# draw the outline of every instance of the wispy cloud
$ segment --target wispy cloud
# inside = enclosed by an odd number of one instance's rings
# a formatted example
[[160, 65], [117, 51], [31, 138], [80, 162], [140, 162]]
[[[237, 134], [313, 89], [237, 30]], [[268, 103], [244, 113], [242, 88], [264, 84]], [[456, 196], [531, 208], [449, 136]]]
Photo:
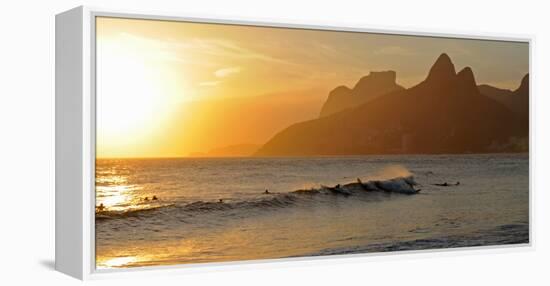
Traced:
[[374, 51], [375, 56], [376, 55], [393, 55], [408, 56], [416, 54], [411, 50], [400, 46], [386, 46]]
[[199, 86], [207, 87], [216, 86], [222, 82], [220, 81], [204, 81], [206, 82], [201, 82], [200, 81]]
[[217, 57], [224, 58], [224, 59], [228, 58], [244, 60], [253, 60], [271, 63], [289, 65], [294, 65], [296, 64], [286, 59], [278, 58], [263, 52], [245, 47], [229, 40], [214, 38], [195, 38], [182, 43], [182, 46], [184, 46], [188, 49], [192, 49], [194, 52], [206, 54]]
[[124, 32], [118, 35], [126, 40], [125, 41], [137, 46], [149, 48], [153, 51], [152, 56], [165, 60], [179, 62], [188, 62], [192, 61], [192, 57], [183, 57], [184, 55], [195, 54], [204, 54], [225, 59], [229, 58], [238, 59], [244, 59], [255, 60], [273, 63], [286, 64], [294, 64], [286, 60], [274, 57], [265, 53], [244, 47], [232, 41], [215, 38], [192, 38], [184, 40], [166, 39], [153, 38]]
[[214, 72], [214, 75], [219, 78], [223, 78], [229, 76], [229, 75], [241, 72], [241, 68], [239, 67], [230, 67], [226, 68], [223, 68], [219, 69]]
[[118, 36], [122, 41], [120, 41], [127, 44], [123, 46], [113, 45], [112, 44], [111, 49], [118, 49], [124, 52], [128, 52], [128, 46], [135, 47], [140, 50], [139, 56], [155, 60], [168, 61], [180, 63], [184, 63], [188, 62], [188, 59], [184, 58], [179, 54], [176, 46], [173, 42], [156, 39], [125, 32], [121, 32]]
[[453, 42], [447, 49], [448, 53], [449, 53], [455, 56], [468, 56], [472, 55], [472, 51], [469, 48], [459, 44], [455, 42]]

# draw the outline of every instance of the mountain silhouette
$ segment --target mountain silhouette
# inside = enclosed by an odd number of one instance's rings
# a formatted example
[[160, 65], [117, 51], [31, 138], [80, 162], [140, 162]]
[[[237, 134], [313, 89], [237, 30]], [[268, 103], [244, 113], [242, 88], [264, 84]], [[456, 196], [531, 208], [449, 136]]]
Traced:
[[404, 89], [404, 88], [396, 84], [396, 71], [384, 71], [382, 72], [370, 72], [370, 74], [361, 78], [352, 89], [345, 86], [340, 86], [331, 91], [327, 100], [324, 104], [321, 110], [320, 117], [328, 116], [328, 115], [336, 113], [345, 109], [357, 106], [367, 102], [381, 95], [391, 92]]
[[526, 74], [522, 79], [519, 87], [514, 91], [506, 89], [502, 89], [498, 88], [488, 85], [479, 85], [478, 88], [481, 94], [485, 95], [505, 105], [511, 110], [516, 113], [524, 117], [529, 117], [529, 74]]
[[528, 122], [502, 104], [480, 93], [471, 68], [467, 67], [456, 73], [454, 65], [447, 54], [441, 54], [431, 68], [425, 80], [410, 88], [387, 93], [358, 106], [316, 119], [294, 124], [278, 133], [256, 152], [255, 156], [301, 156], [416, 153], [430, 154], [445, 153], [470, 153], [524, 151], [527, 147], [528, 129]]

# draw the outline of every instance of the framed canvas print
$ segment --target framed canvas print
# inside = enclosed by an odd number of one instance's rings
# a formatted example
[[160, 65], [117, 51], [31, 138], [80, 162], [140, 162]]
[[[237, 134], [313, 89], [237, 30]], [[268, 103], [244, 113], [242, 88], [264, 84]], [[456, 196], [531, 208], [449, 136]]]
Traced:
[[339, 256], [530, 245], [530, 38], [434, 34], [422, 31], [384, 31], [364, 29], [192, 18], [170, 15], [143, 15], [79, 7], [56, 16], [56, 269], [81, 279], [127, 270], [252, 262], [260, 260], [286, 261], [296, 259]]

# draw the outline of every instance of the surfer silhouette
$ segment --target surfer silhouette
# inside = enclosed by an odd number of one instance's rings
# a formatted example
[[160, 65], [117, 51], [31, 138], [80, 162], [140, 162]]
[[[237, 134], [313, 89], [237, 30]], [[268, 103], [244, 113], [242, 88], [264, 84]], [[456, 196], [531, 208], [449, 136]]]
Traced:
[[458, 181], [454, 184], [452, 184], [452, 185], [446, 182], [445, 182], [441, 184], [439, 183], [433, 185], [446, 187], [454, 185], [455, 186], [459, 186], [460, 184], [460, 182]]

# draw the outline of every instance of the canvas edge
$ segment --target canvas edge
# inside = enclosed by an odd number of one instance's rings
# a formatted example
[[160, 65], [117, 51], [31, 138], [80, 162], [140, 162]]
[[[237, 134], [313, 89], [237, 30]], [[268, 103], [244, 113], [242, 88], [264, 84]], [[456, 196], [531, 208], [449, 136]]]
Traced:
[[535, 194], [534, 190], [536, 157], [534, 155], [536, 147], [534, 120], [536, 114], [534, 106], [535, 106], [534, 89], [536, 88], [534, 84], [534, 76], [532, 72], [533, 70], [534, 59], [535, 44], [536, 38], [533, 34], [528, 40], [529, 46], [529, 246], [534, 249], [536, 248], [535, 233], [534, 200]]
[[84, 75], [83, 56], [84, 44], [82, 40], [84, 33], [82, 26], [84, 13], [80, 6], [63, 13], [56, 15], [55, 24], [55, 120], [55, 260], [55, 269], [70, 276], [80, 279], [84, 279], [83, 257], [85, 247], [82, 228], [83, 222], [83, 207], [85, 203], [81, 190], [83, 186], [82, 168], [83, 168], [82, 156], [83, 136], [82, 115], [83, 105], [82, 96]]
[[89, 246], [84, 248], [83, 265], [83, 280], [88, 279], [95, 269], [95, 149], [96, 141], [95, 137], [96, 133], [95, 126], [96, 121], [95, 102], [95, 27], [92, 23], [92, 14], [89, 8], [85, 6], [81, 6], [84, 15], [82, 23], [83, 29], [83, 67], [83, 88], [82, 92], [83, 100], [83, 160], [84, 164], [83, 169], [83, 233], [84, 245]]
[[446, 30], [430, 29], [419, 27], [410, 27], [382, 25], [373, 25], [361, 22], [332, 22], [328, 19], [321, 21], [306, 21], [295, 19], [274, 19], [243, 17], [236, 17], [224, 15], [212, 14], [200, 14], [169, 12], [155, 11], [144, 11], [127, 9], [123, 10], [119, 9], [108, 9], [97, 7], [87, 6], [90, 12], [96, 16], [136, 19], [157, 20], [186, 22], [235, 25], [255, 26], [280, 28], [303, 29], [330, 31], [355, 32], [396, 35], [402, 35], [428, 37], [449, 38], [471, 40], [485, 40], [529, 43], [535, 36], [527, 34], [497, 33], [493, 32], [485, 33], [478, 31]]
[[[82, 183], [83, 192], [82, 203], [82, 240], [81, 275], [69, 275], [81, 279], [100, 279], [145, 273], [149, 275], [155, 273], [183, 273], [238, 268], [251, 268], [268, 263], [271, 267], [274, 262], [281, 267], [281, 262], [287, 262], [292, 266], [296, 266], [314, 263], [319, 265], [336, 261], [348, 261], [349, 258], [389, 259], [410, 259], [411, 255], [415, 257], [437, 254], [436, 257], [476, 254], [485, 254], [521, 251], [534, 248], [533, 219], [533, 208], [534, 160], [533, 151], [535, 146], [533, 140], [533, 84], [532, 66], [534, 35], [517, 35], [497, 33], [485, 34], [477, 32], [447, 31], [438, 31], [434, 29], [371, 26], [365, 27], [355, 23], [350, 27], [349, 23], [305, 23], [297, 21], [285, 21], [244, 18], [236, 18], [214, 15], [186, 15], [170, 12], [147, 12], [126, 10], [104, 9], [96, 7], [81, 6], [68, 11], [80, 9], [82, 13], [82, 55], [82, 98], [84, 99], [82, 109], [82, 135], [84, 140], [82, 144]], [[529, 243], [524, 244], [506, 245], [411, 251], [393, 253], [370, 253], [312, 257], [255, 260], [197, 264], [188, 264], [127, 269], [105, 270], [95, 270], [95, 253], [94, 228], [95, 224], [94, 211], [95, 199], [94, 195], [95, 145], [95, 83], [95, 29], [94, 25], [96, 16], [159, 20], [225, 24], [305, 29], [352, 32], [363, 32], [387, 34], [501, 41], [524, 42], [529, 44], [530, 104], [530, 143], [529, 156], [530, 160], [529, 199]], [[57, 238], [58, 234], [57, 206], [56, 207], [56, 269], [66, 273], [57, 267]], [[56, 182], [58, 181], [57, 162], [58, 155], [57, 146], [58, 136], [56, 131]], [[57, 126], [57, 88], [56, 90], [56, 130]], [[56, 184], [56, 206], [58, 203], [57, 183]], [[56, 65], [57, 63], [57, 42], [56, 44]], [[57, 69], [56, 71], [56, 87], [57, 85]]]
[[90, 83], [95, 79], [91, 77], [91, 45], [90, 14], [88, 9], [83, 5], [55, 15], [55, 183], [55, 270], [81, 280], [88, 279], [95, 262], [93, 258], [94, 248], [94, 224], [92, 223], [95, 200], [93, 189], [95, 169], [95, 134], [94, 109], [95, 103], [90, 95], [94, 92]]

